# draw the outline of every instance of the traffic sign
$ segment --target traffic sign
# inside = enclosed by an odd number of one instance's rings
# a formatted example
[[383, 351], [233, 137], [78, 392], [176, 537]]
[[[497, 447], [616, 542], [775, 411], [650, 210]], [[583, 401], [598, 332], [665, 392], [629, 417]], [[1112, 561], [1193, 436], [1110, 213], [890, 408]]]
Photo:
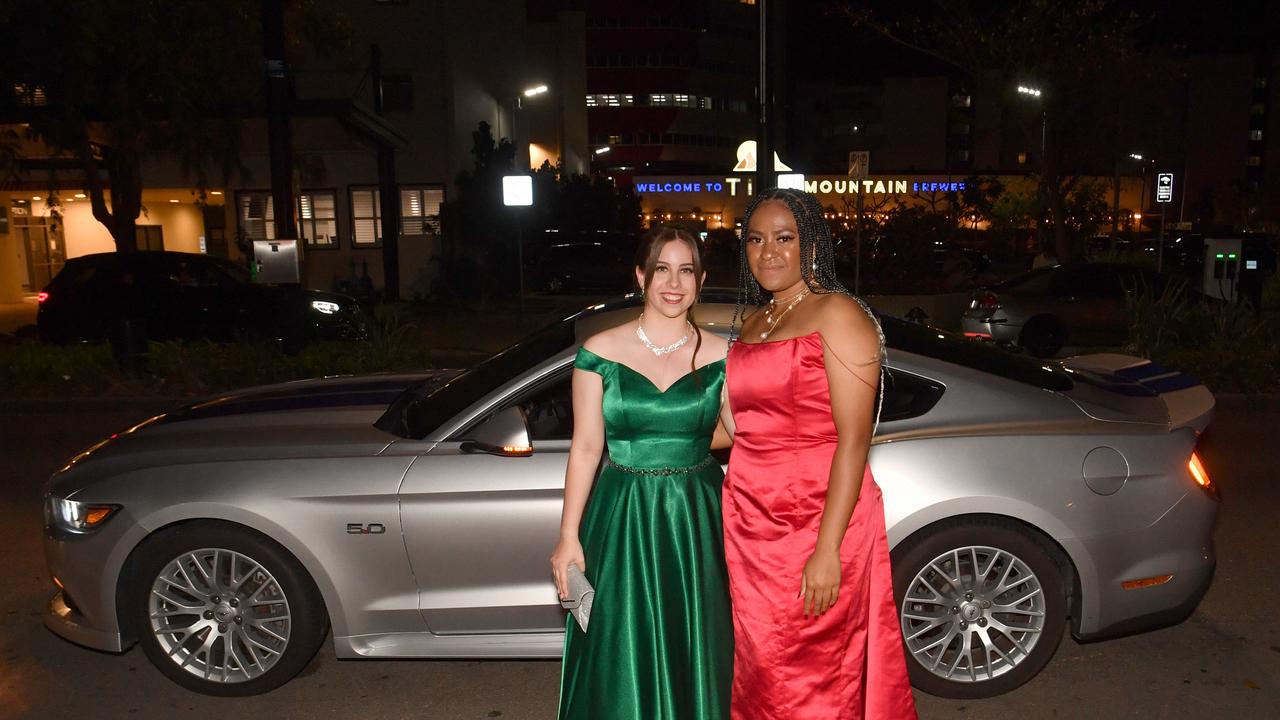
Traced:
[[1173, 191], [1173, 173], [1159, 173], [1157, 176], [1156, 193], [1156, 200], [1160, 203], [1168, 203], [1172, 201]]

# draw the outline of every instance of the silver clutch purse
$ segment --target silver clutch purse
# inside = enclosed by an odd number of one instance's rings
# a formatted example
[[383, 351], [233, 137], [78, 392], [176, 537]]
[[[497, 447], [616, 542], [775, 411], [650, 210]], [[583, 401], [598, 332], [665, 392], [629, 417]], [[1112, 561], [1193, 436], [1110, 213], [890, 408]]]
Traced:
[[567, 575], [567, 584], [569, 599], [561, 599], [561, 605], [571, 613], [583, 631], [587, 632], [590, 615], [595, 593], [594, 589], [576, 564], [568, 566]]

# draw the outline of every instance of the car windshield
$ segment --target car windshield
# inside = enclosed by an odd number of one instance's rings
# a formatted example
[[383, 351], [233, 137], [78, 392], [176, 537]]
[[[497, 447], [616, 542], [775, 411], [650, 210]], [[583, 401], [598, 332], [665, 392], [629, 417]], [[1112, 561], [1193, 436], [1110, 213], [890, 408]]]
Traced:
[[375, 424], [378, 428], [404, 438], [421, 439], [488, 393], [575, 343], [573, 318], [554, 323], [444, 383], [425, 381], [408, 389], [397, 398]]
[[993, 289], [1019, 293], [1043, 294], [1049, 292], [1051, 282], [1057, 268], [1051, 267], [1038, 269], [1019, 275], [993, 286]]

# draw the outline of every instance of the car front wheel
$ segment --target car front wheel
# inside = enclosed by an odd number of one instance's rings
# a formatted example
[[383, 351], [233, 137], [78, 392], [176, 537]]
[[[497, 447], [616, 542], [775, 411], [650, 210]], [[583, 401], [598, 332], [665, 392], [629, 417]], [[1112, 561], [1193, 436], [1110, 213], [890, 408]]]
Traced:
[[145, 654], [164, 675], [185, 688], [209, 695], [242, 696], [267, 692], [287, 682], [314, 656], [327, 630], [327, 619], [320, 594], [308, 574], [288, 552], [269, 539], [243, 527], [227, 523], [203, 522], [176, 527], [150, 539], [140, 548], [133, 576], [132, 621]]
[[1066, 606], [1062, 573], [1043, 545], [1015, 524], [997, 520], [972, 520], [946, 524], [895, 549], [893, 567], [894, 581], [912, 686], [933, 695], [954, 698], [981, 698], [1002, 694], [1022, 685], [1037, 674], [1054, 654], [1064, 629]]

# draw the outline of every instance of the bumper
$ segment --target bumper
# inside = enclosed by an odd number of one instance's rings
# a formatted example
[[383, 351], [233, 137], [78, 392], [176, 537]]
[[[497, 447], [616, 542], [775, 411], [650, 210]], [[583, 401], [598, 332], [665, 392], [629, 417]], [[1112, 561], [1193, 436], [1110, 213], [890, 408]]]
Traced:
[[[1216, 556], [1212, 533], [1218, 507], [1217, 500], [1198, 490], [1193, 490], [1182, 498], [1155, 524], [1135, 532], [1086, 540], [1086, 548], [1096, 563], [1094, 588], [1081, 587], [1082, 603], [1072, 634], [1080, 640], [1095, 640], [1149, 630], [1183, 622], [1195, 609], [1211, 584], [1216, 564]], [[1163, 584], [1127, 590], [1121, 586], [1125, 581], [1162, 576], [1170, 573], [1173, 577]]]
[[59, 636], [74, 643], [94, 649], [109, 652], [123, 652], [125, 648], [122, 636], [119, 632], [91, 627], [86, 621], [84, 617], [71, 607], [62, 591], [58, 591], [50, 600], [43, 618], [44, 625]]
[[965, 336], [1003, 343], [1016, 343], [1022, 329], [1022, 325], [1012, 325], [997, 318], [974, 318], [966, 316], [962, 318], [962, 329]]

